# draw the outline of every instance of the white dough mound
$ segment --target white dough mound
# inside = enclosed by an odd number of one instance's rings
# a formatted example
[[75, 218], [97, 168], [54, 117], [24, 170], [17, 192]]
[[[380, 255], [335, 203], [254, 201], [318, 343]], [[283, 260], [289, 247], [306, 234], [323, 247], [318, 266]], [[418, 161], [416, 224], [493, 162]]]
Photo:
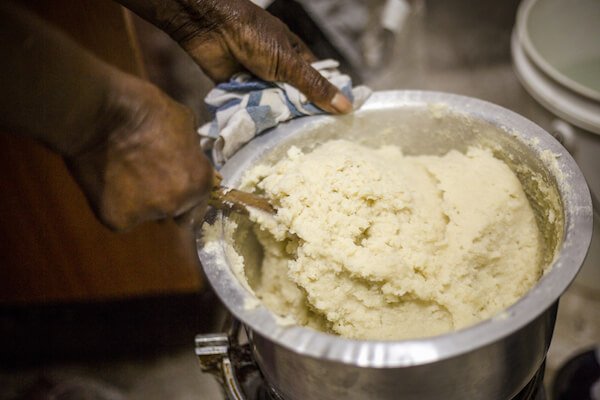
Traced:
[[298, 323], [351, 338], [395, 340], [431, 336], [462, 328], [495, 315], [515, 302], [534, 285], [542, 274], [540, 237], [534, 215], [519, 181], [509, 167], [486, 150], [471, 147], [466, 154], [453, 150], [443, 156], [405, 156], [398, 147], [388, 146], [374, 149], [346, 141], [338, 140], [325, 143], [306, 154], [292, 146], [286, 157], [273, 165], [260, 165], [247, 173], [244, 188], [261, 192], [279, 209], [275, 218], [257, 213], [252, 217], [258, 224], [257, 234], [265, 250], [261, 278], [253, 290], [267, 307], [280, 316], [291, 317]]

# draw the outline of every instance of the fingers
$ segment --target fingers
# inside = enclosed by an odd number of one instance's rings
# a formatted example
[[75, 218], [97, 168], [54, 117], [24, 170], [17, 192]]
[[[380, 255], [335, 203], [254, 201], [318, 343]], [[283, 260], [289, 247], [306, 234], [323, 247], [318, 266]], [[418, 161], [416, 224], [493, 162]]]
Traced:
[[287, 30], [289, 41], [292, 48], [296, 52], [297, 56], [292, 56], [282, 62], [279, 70], [284, 75], [283, 80], [298, 88], [310, 101], [314, 103], [320, 108], [331, 113], [337, 114], [339, 113], [344, 114], [352, 111], [352, 104], [340, 91], [309, 64], [318, 60], [316, 57], [304, 42], [296, 35], [292, 31]]
[[325, 111], [336, 114], [345, 114], [352, 111], [352, 103], [331, 83], [299, 56], [291, 57], [286, 60], [280, 61], [283, 65], [279, 66], [278, 70], [281, 76], [278, 78], [296, 87], [312, 102]]
[[173, 217], [174, 221], [180, 226], [188, 226], [192, 227], [200, 225], [204, 219], [208, 205], [208, 196], [205, 199], [194, 207], [183, 213]]
[[283, 69], [284, 73], [287, 77], [286, 81], [299, 89], [310, 101], [314, 103], [322, 109], [331, 113], [340, 113], [344, 114], [352, 111], [352, 104], [340, 91], [317, 71], [309, 65], [318, 60], [306, 44], [294, 33], [287, 29], [288, 40], [291, 46], [300, 58], [290, 58], [289, 65]]
[[236, 73], [244, 69], [238, 60], [230, 54], [229, 50], [219, 41], [211, 41], [209, 42], [201, 42], [197, 44], [193, 42], [187, 44], [185, 48], [188, 53], [208, 77], [216, 83], [226, 82]]
[[306, 44], [295, 34], [288, 29], [288, 35], [290, 43], [293, 49], [297, 50], [296, 51], [304, 61], [310, 64], [318, 60], [317, 58]]
[[211, 191], [217, 186], [222, 178], [218, 172], [214, 170], [206, 157], [202, 153], [200, 164], [196, 166], [192, 166], [195, 176], [192, 181], [188, 184], [188, 188], [184, 197], [175, 203], [175, 208], [170, 210], [169, 214], [179, 225], [188, 224], [193, 224], [200, 222], [207, 206]]
[[236, 23], [225, 24], [222, 30], [224, 34], [190, 40], [183, 44], [184, 48], [211, 79], [216, 82], [227, 81], [235, 73], [244, 69], [263, 79], [270, 81], [283, 81], [297, 87], [312, 102], [325, 111], [336, 114], [348, 113], [352, 111], [352, 104], [341, 92], [309, 64], [318, 60], [305, 43], [280, 21], [263, 10], [254, 6], [249, 6], [248, 12], [230, 20]]
[[[173, 218], [176, 223], [181, 226], [188, 226], [192, 227], [198, 226], [203, 222], [207, 209], [211, 194], [209, 191], [203, 198], [191, 207], [189, 207], [183, 212], [179, 211], [174, 214]], [[223, 177], [217, 170], [212, 169], [212, 184], [209, 190], [211, 191], [219, 187]]]

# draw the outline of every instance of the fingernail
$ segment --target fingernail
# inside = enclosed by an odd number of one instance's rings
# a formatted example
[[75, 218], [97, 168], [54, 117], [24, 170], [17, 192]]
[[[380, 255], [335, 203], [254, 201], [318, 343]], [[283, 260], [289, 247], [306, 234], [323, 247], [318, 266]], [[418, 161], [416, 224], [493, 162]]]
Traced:
[[337, 92], [331, 101], [330, 105], [338, 112], [343, 114], [350, 113], [353, 109], [352, 103], [342, 94]]

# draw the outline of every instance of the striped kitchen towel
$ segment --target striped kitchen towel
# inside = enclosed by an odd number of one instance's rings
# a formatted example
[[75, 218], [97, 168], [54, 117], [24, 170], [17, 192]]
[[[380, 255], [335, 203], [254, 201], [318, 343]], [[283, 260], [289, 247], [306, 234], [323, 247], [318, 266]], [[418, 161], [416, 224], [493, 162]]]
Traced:
[[[267, 82], [246, 73], [240, 73], [233, 76], [229, 82], [220, 84], [210, 91], [205, 101], [213, 117], [212, 121], [201, 126], [198, 131], [201, 137], [201, 145], [204, 151], [212, 151], [213, 160], [217, 166], [221, 165], [246, 143], [254, 137], [284, 121], [303, 116], [326, 113], [308, 101], [300, 91], [291, 85], [280, 82]], [[355, 109], [361, 106], [371, 94], [371, 90], [364, 86], [352, 87], [351, 77], [338, 72], [339, 63], [334, 60], [320, 60], [311, 65], [343, 92], [353, 103]]]

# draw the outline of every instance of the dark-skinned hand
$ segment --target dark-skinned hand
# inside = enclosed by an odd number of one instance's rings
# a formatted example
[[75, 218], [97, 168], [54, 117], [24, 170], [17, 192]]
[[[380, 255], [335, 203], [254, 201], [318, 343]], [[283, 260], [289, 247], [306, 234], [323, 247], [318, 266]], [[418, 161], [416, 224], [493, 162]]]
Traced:
[[348, 99], [333, 85], [319, 74], [309, 63], [317, 60], [307, 46], [278, 19], [248, 0], [118, 0], [122, 3], [172, 36], [188, 53], [209, 77], [217, 82], [227, 81], [235, 72], [248, 71], [266, 81], [282, 81], [297, 87], [307, 98], [325, 111], [336, 114], [352, 112], [352, 106]]
[[213, 169], [201, 150], [193, 116], [190, 110], [170, 98], [152, 84], [121, 71], [97, 58], [60, 31], [13, 2], [0, 2], [0, 32], [3, 61], [0, 65], [1, 106], [0, 129], [33, 138], [62, 155], [98, 218], [112, 229], [123, 230], [147, 220], [178, 216], [202, 201], [212, 188]]
[[105, 224], [115, 230], [122, 230], [133, 226], [143, 221], [178, 216], [206, 200], [213, 183], [213, 170], [208, 160], [201, 151], [195, 129], [194, 117], [189, 109], [171, 99], [154, 86], [131, 77], [122, 77], [121, 88], [113, 94], [105, 114], [106, 121], [101, 124], [103, 131], [89, 146], [67, 158], [67, 164], [86, 195], [97, 217]]
[[[178, 216], [206, 199], [212, 186], [214, 171], [200, 149], [191, 112], [148, 83], [121, 72], [101, 61], [62, 33], [10, 1], [0, 6], [0, 30], [6, 39], [2, 46], [4, 58], [0, 80], [4, 91], [1, 101], [5, 111], [0, 119], [0, 128], [37, 139], [63, 156], [99, 219], [112, 229], [123, 230], [147, 220]], [[340, 92], [308, 64], [315, 58], [304, 44], [280, 21], [247, 0], [119, 0], [123, 4], [166, 31], [183, 46], [207, 75], [218, 82], [227, 80], [236, 72], [247, 70], [265, 80], [286, 82], [297, 87], [312, 101], [327, 112], [340, 113], [351, 112], [351, 104]]]

